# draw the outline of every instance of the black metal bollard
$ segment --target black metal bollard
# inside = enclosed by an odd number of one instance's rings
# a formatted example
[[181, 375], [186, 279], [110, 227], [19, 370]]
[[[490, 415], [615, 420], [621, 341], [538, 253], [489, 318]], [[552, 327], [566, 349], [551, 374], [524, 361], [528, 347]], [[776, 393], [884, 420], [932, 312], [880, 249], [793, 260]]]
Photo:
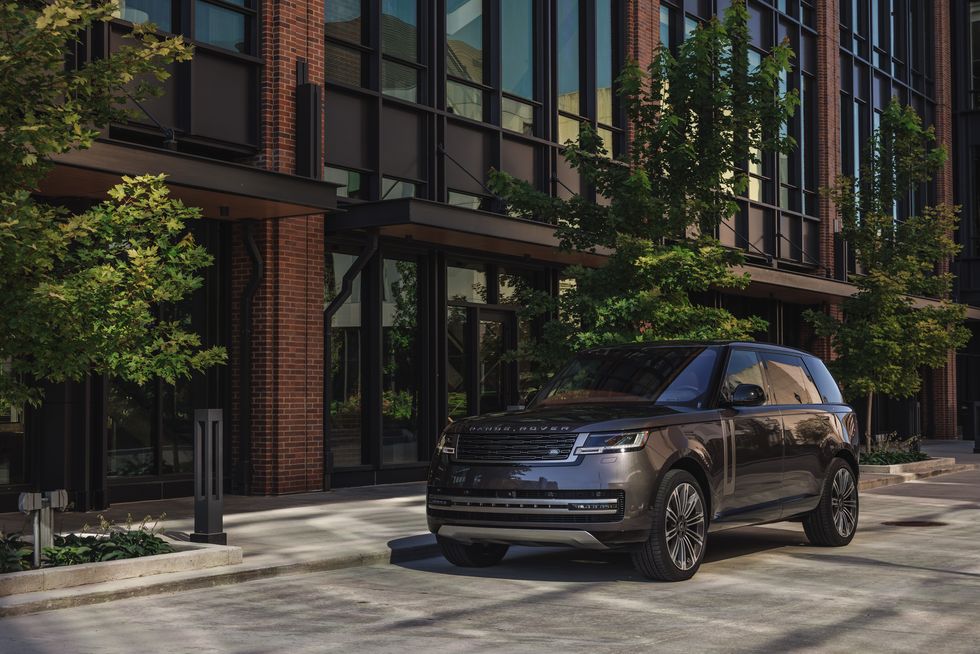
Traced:
[[195, 524], [194, 531], [190, 536], [191, 541], [195, 542], [227, 544], [227, 535], [223, 530], [223, 458], [222, 454], [223, 430], [223, 415], [221, 409], [195, 409], [194, 428], [194, 468], [195, 472], [194, 491]]

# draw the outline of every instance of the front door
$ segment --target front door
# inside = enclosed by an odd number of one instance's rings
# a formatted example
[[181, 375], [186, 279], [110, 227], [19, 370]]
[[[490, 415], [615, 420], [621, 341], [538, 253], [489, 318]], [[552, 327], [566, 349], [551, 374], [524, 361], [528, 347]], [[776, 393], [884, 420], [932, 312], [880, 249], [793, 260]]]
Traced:
[[[736, 407], [722, 411], [721, 416], [726, 436], [734, 446], [734, 467], [733, 492], [727, 496], [721, 509], [721, 520], [737, 522], [758, 522], [778, 519], [781, 512], [781, 493], [783, 446], [781, 423], [778, 410], [767, 399], [767, 404], [756, 407]], [[739, 384], [755, 384], [770, 392], [758, 353], [750, 350], [733, 349], [728, 361], [722, 387], [722, 400], [725, 401]]]
[[448, 417], [453, 420], [472, 415], [506, 410], [507, 406], [517, 402], [516, 365], [504, 356], [516, 347], [516, 316], [513, 312], [479, 307], [449, 306], [447, 319], [447, 385]]

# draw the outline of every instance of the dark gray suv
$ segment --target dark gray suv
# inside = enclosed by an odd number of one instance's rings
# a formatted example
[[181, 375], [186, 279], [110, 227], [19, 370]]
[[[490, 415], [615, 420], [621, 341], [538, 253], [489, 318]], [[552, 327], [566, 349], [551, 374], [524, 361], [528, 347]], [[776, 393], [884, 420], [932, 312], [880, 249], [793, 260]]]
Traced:
[[692, 577], [701, 564], [709, 531], [784, 520], [801, 520], [810, 542], [825, 546], [844, 546], [853, 539], [858, 519], [857, 424], [824, 362], [804, 351], [751, 342], [714, 342], [629, 345], [594, 349], [575, 357], [523, 409], [469, 418], [450, 425], [439, 440], [428, 478], [427, 521], [448, 561], [460, 566], [487, 566], [500, 562], [510, 545], [565, 545], [590, 549], [630, 548], [636, 568], [648, 578], [676, 581]]

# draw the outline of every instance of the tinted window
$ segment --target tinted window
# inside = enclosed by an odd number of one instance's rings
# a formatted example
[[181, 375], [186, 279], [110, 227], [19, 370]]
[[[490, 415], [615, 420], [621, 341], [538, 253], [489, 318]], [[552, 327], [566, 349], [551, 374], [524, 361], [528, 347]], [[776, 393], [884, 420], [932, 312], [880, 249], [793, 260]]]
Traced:
[[806, 365], [818, 389], [824, 403], [830, 403], [834, 404], [843, 403], [842, 394], [836, 382], [829, 371], [826, 366], [821, 360], [814, 357], [808, 357], [806, 360]]
[[736, 349], [731, 352], [723, 381], [721, 387], [720, 395], [723, 402], [730, 402], [735, 388], [741, 384], [754, 384], [766, 390], [766, 384], [761, 362], [756, 352], [747, 350], [740, 350]]
[[717, 350], [695, 347], [658, 348], [593, 351], [575, 358], [558, 374], [545, 390], [537, 404], [542, 405], [587, 402], [649, 402], [661, 404], [680, 404], [701, 407], [710, 384], [717, 357]]
[[767, 353], [765, 356], [767, 369], [776, 404], [813, 404], [821, 402], [820, 395], [815, 385], [809, 376], [801, 357], [790, 355]]

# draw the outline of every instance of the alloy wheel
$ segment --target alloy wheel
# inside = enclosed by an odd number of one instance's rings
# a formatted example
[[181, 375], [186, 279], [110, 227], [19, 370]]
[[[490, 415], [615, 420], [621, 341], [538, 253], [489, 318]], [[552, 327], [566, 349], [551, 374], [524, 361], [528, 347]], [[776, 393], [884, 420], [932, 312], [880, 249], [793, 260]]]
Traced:
[[852, 473], [846, 467], [838, 470], [834, 477], [831, 495], [831, 508], [835, 528], [840, 536], [845, 538], [851, 535], [856, 526], [857, 504], [856, 490]]
[[688, 570], [695, 566], [699, 560], [705, 541], [705, 515], [702, 501], [697, 489], [689, 483], [684, 482], [678, 485], [670, 495], [666, 508], [666, 541], [668, 552], [675, 566], [681, 570]]

